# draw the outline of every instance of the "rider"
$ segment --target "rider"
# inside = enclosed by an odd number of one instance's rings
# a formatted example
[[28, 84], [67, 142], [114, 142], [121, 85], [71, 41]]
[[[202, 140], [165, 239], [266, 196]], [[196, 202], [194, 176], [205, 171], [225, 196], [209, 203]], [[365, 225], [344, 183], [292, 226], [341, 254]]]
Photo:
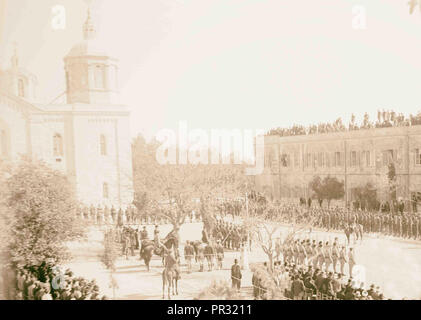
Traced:
[[144, 247], [145, 240], [148, 240], [149, 239], [147, 229], [146, 231], [146, 226], [143, 226], [143, 229], [140, 233], [141, 247], [140, 254], [142, 255]]
[[159, 244], [159, 230], [158, 225], [155, 225], [154, 234], [154, 241], [156, 246], [160, 245]]

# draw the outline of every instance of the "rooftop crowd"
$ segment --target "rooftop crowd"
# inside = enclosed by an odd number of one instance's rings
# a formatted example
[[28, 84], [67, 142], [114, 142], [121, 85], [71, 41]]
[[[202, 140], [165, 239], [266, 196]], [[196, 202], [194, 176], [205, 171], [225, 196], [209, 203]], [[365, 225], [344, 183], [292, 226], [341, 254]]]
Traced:
[[334, 123], [320, 123], [317, 125], [311, 125], [307, 127], [300, 125], [294, 125], [289, 128], [278, 128], [269, 130], [267, 135], [290, 136], [317, 134], [358, 130], [377, 128], [397, 127], [421, 125], [421, 112], [416, 115], [409, 114], [409, 117], [405, 117], [402, 113], [397, 113], [394, 111], [379, 110], [377, 114], [377, 122], [371, 122], [367, 113], [364, 114], [363, 122], [359, 125], [356, 122], [355, 114], [352, 114], [351, 119], [348, 126], [344, 125], [341, 118], [338, 118]]

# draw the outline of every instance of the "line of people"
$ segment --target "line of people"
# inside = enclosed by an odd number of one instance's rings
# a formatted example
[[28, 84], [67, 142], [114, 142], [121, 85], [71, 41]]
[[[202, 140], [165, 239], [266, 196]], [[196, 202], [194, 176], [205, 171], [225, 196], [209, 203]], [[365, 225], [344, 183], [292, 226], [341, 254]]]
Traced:
[[269, 220], [280, 220], [288, 224], [294, 223], [305, 224], [311, 222], [312, 226], [322, 228], [327, 231], [334, 230], [339, 231], [350, 225], [357, 224], [362, 225], [364, 233], [375, 233], [390, 236], [417, 240], [421, 240], [421, 216], [418, 214], [399, 214], [353, 210], [341, 207], [337, 207], [328, 209], [314, 206], [310, 207], [293, 203], [280, 203], [273, 212], [265, 213]]
[[340, 132], [355, 130], [360, 130], [378, 128], [399, 127], [421, 125], [421, 112], [414, 116], [410, 113], [409, 117], [405, 117], [402, 113], [397, 113], [393, 111], [381, 111], [379, 110], [377, 114], [377, 121], [373, 123], [369, 119], [369, 115], [365, 113], [361, 124], [359, 126], [356, 122], [356, 118], [354, 114], [351, 115], [351, 119], [347, 128], [343, 123], [341, 117], [332, 123], [320, 123], [317, 125], [311, 125], [307, 127], [295, 124], [289, 128], [275, 128], [268, 131], [267, 135], [291, 136], [302, 135], [321, 134], [325, 133]]
[[[162, 216], [155, 214], [139, 213], [138, 209], [134, 206], [129, 206], [125, 209], [121, 208], [116, 209], [114, 206], [108, 207], [107, 205], [103, 206], [100, 205], [96, 207], [92, 205], [89, 207], [78, 207], [76, 210], [76, 215], [81, 219], [98, 225], [113, 224], [121, 226], [126, 225], [136, 225], [143, 224], [156, 225], [169, 224], [169, 220]], [[201, 216], [192, 211], [186, 218], [186, 222], [197, 222], [201, 221]]]

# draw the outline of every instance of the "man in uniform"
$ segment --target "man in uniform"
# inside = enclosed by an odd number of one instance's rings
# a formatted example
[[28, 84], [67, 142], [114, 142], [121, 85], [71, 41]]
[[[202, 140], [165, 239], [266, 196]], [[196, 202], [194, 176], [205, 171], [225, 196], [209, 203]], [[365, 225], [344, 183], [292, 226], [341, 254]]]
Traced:
[[303, 265], [306, 257], [306, 254], [304, 245], [305, 241], [303, 239], [300, 244], [300, 242], [297, 243], [298, 251], [298, 265]]
[[317, 260], [318, 262], [318, 268], [321, 270], [323, 270], [324, 258], [324, 250], [322, 241], [319, 242], [318, 251], [318, 256]]
[[350, 248], [349, 250], [348, 257], [349, 273], [349, 277], [352, 277], [353, 266], [354, 267], [356, 263], [355, 257], [355, 253], [353, 249], [354, 248]]
[[311, 266], [310, 263], [310, 262], [312, 255], [312, 248], [311, 243], [309, 239], [307, 239], [304, 247], [306, 256], [305, 257], [305, 262], [304, 262], [307, 266]]
[[324, 253], [325, 269], [327, 273], [329, 270], [330, 265], [331, 265], [333, 260], [332, 259], [332, 250], [330, 245], [328, 241], [325, 244]]
[[413, 235], [414, 239], [418, 239], [419, 235], [419, 219], [418, 217], [414, 217], [413, 228]]
[[124, 240], [123, 245], [124, 255], [126, 256], [126, 260], [128, 260], [129, 251], [131, 247], [131, 242], [130, 235], [126, 230], [124, 233]]
[[155, 225], [154, 234], [154, 241], [156, 246], [160, 245], [159, 244], [159, 233], [160, 233], [158, 225]]
[[238, 260], [236, 259], [235, 258], [234, 263], [231, 268], [231, 275], [232, 283], [232, 287], [237, 289], [239, 291], [241, 287], [241, 283], [242, 275], [240, 266], [238, 264]]
[[224, 255], [224, 249], [221, 243], [221, 240], [218, 240], [217, 243], [216, 247], [217, 261], [218, 266], [219, 270], [222, 270]]
[[332, 260], [334, 273], [336, 274], [337, 271], [336, 270], [337, 263], [340, 256], [340, 254], [338, 246], [336, 239], [333, 244], [332, 251]]
[[192, 245], [191, 246], [190, 241], [186, 241], [186, 244], [184, 248], [184, 254], [185, 260], [187, 264], [188, 269], [188, 273], [191, 273], [192, 271], [192, 259], [194, 255], [194, 249]]
[[339, 251], [339, 256], [340, 270], [341, 274], [344, 274], [344, 266], [348, 261], [348, 257], [347, 255], [345, 246], [342, 246], [340, 252]]

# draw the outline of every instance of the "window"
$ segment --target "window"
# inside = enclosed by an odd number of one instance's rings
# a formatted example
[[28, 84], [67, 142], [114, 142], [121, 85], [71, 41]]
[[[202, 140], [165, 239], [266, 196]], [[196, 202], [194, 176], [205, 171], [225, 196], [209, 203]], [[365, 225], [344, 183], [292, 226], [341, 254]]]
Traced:
[[393, 163], [394, 157], [394, 151], [392, 150], [386, 150], [382, 152], [383, 164], [385, 166], [389, 165], [389, 164]]
[[369, 151], [363, 151], [362, 156], [362, 162], [365, 163], [366, 168], [367, 167], [371, 166], [371, 152]]
[[108, 199], [109, 197], [109, 192], [108, 183], [103, 183], [103, 198]]
[[1, 130], [0, 133], [0, 155], [3, 156], [7, 156], [8, 152], [7, 151], [8, 146], [7, 143], [7, 135], [5, 130]]
[[55, 134], [53, 137], [53, 154], [55, 157], [59, 157], [63, 156], [63, 142], [62, 138], [60, 134]]
[[353, 166], [357, 166], [357, 152], [355, 151], [351, 151], [351, 155], [350, 160], [351, 164], [349, 165]]
[[330, 167], [330, 154], [329, 153], [325, 153], [326, 165], [328, 167]]
[[324, 153], [318, 153], [318, 156], [317, 163], [319, 167], [324, 167]]
[[21, 97], [25, 97], [25, 87], [23, 79], [19, 79], [18, 82], [18, 96]]
[[98, 66], [95, 67], [94, 72], [95, 88], [100, 89], [104, 89], [105, 85], [104, 86], [105, 81], [104, 80], [104, 69], [103, 67], [98, 65]]
[[102, 156], [106, 156], [107, 154], [107, 144], [105, 135], [101, 135], [100, 138], [100, 153]]
[[421, 156], [420, 149], [415, 149], [415, 164], [417, 165], [421, 165]]
[[337, 167], [337, 166], [341, 166], [341, 153], [339, 152], [335, 152], [334, 159], [334, 166]]
[[307, 153], [306, 155], [305, 162], [306, 167], [309, 167], [311, 163], [311, 153]]
[[299, 154], [300, 153], [296, 152], [294, 154], [294, 165], [295, 167], [299, 167], [300, 163]]

